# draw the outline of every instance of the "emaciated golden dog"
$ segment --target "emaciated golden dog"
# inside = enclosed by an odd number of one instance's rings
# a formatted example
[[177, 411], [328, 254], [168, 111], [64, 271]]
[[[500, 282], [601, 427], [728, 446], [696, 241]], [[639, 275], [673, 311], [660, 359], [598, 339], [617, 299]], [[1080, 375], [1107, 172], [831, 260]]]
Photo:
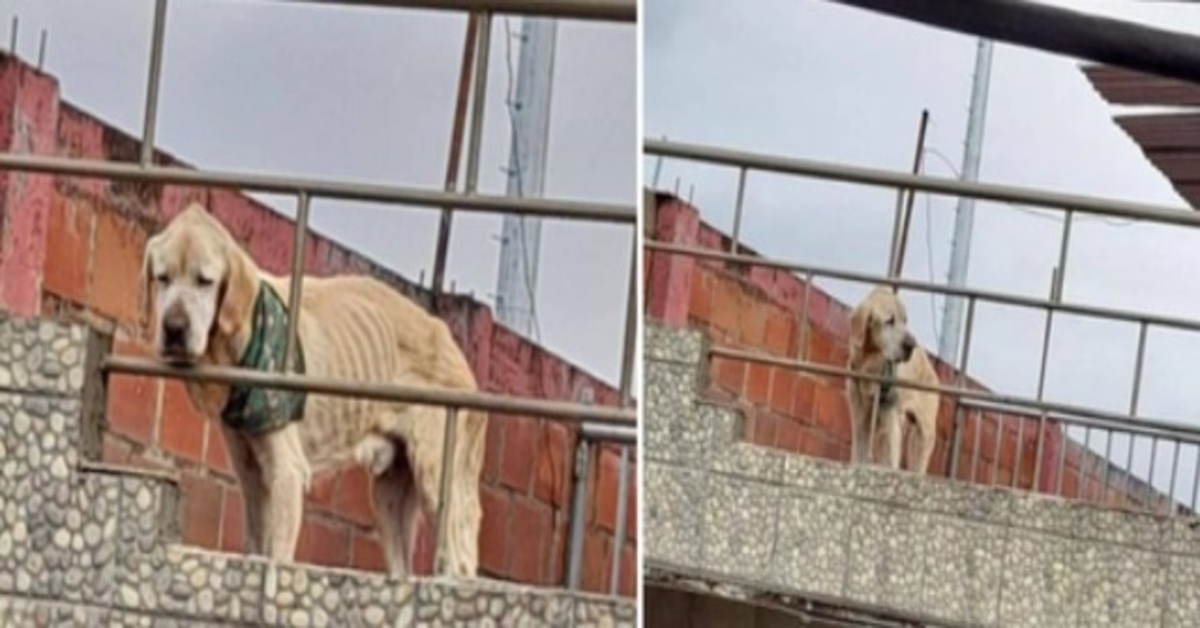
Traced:
[[[852, 423], [852, 462], [856, 464], [867, 462], [884, 463], [895, 470], [900, 468], [905, 426], [909, 426], [908, 443], [905, 468], [919, 474], [926, 473], [935, 444], [939, 395], [935, 392], [897, 385], [883, 385], [871, 381], [848, 378], [847, 387]], [[907, 313], [903, 304], [888, 286], [878, 286], [851, 312], [850, 353], [849, 370], [860, 373], [937, 386], [939, 380], [930, 360], [907, 327]]]
[[[286, 562], [293, 561], [303, 516], [303, 500], [315, 473], [349, 462], [364, 465], [372, 478], [372, 494], [378, 529], [390, 574], [411, 574], [419, 517], [438, 512], [440, 475], [448, 464], [453, 469], [447, 538], [448, 572], [453, 577], [475, 577], [478, 564], [478, 537], [482, 517], [479, 491], [487, 418], [482, 412], [459, 411], [453, 459], [442, 460], [446, 412], [444, 408], [189, 381], [188, 390], [193, 406], [219, 424], [243, 492], [248, 551]], [[192, 204], [146, 243], [144, 279], [155, 287], [153, 326], [158, 355], [174, 364], [277, 369], [283, 358], [288, 316], [289, 280], [264, 273], [225, 228], [199, 204]], [[291, 369], [317, 378], [436, 387], [472, 391], [477, 388], [471, 368], [445, 324], [381, 282], [364, 276], [304, 277], [297, 338]]]

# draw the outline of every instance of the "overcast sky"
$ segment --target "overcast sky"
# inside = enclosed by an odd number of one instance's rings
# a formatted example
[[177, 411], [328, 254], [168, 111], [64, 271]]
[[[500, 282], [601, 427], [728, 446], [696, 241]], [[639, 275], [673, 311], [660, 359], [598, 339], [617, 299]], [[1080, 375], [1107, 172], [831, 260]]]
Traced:
[[[176, 2], [170, 3], [157, 145], [194, 165], [211, 168], [294, 174], [440, 189], [443, 185], [466, 16], [451, 12], [342, 8], [275, 2]], [[547, 196], [628, 204], [637, 202], [636, 29], [631, 25], [561, 20], [558, 33], [546, 183]], [[5, 47], [13, 14], [20, 17], [18, 50], [25, 59], [37, 59], [39, 31], [49, 31], [46, 70], [59, 78], [64, 100], [140, 137], [153, 2], [148, 0], [8, 0], [0, 4]], [[630, 257], [631, 227], [557, 220], [544, 222], [537, 307], [543, 344], [608, 381], [618, 381]], [[314, 200], [314, 227], [416, 281], [423, 269], [429, 284], [438, 214], [420, 209], [387, 210], [372, 205]], [[458, 214], [455, 221], [447, 278], [489, 304], [494, 303], [501, 218], [497, 216]], [[494, 20], [480, 188], [483, 193], [504, 194], [509, 134], [505, 97], [508, 87], [504, 19]], [[265, 200], [291, 214], [293, 200], [276, 197]], [[512, 34], [519, 33], [520, 18], [511, 18]], [[514, 38], [513, 60], [520, 55]]]
[[[931, 110], [927, 147], [947, 158], [927, 157], [927, 173], [951, 177], [960, 166], [976, 46], [972, 38], [819, 0], [648, 0], [645, 15], [645, 135], [771, 154], [812, 158], [903, 171], [910, 170], [921, 109]], [[1074, 59], [1000, 44], [995, 47], [980, 179], [1183, 207], [1183, 201], [1111, 119], [1114, 112], [1090, 87]], [[889, 190], [756, 173], [749, 175], [743, 232], [749, 245], [772, 257], [884, 275], [896, 194]], [[1200, 232], [1159, 226], [1118, 224], [1092, 219], [1074, 223], [1064, 294], [1068, 301], [1200, 318], [1200, 291], [1191, 288], [1200, 272]], [[1135, 324], [1056, 316], [1045, 393], [1049, 399], [1124, 412], [1128, 410], [1138, 331]], [[1062, 218], [1033, 215], [992, 203], [977, 203], [968, 286], [1023, 295], [1046, 296], [1057, 257]], [[1032, 397], [1036, 392], [1044, 313], [983, 304], [977, 311], [970, 372], [998, 391]], [[1200, 348], [1198, 335], [1154, 328], [1149, 335], [1140, 413], [1200, 426], [1200, 391], [1192, 365]], [[918, 196], [904, 276], [946, 281], [956, 198]], [[667, 160], [657, 185], [691, 196], [706, 220], [728, 232], [731, 228], [737, 171]], [[1174, 3], [1076, 2], [1056, 3], [1184, 32], [1200, 32], [1200, 8]], [[912, 327], [924, 345], [936, 351], [943, 302], [906, 290]], [[1177, 492], [1190, 498], [1196, 449], [1184, 447]], [[869, 286], [827, 281], [817, 282], [848, 303], [862, 298]], [[1155, 478], [1163, 487], [1169, 480], [1172, 448], [1160, 446]], [[1128, 440], [1113, 439], [1114, 457], [1124, 462]], [[651, 181], [657, 161], [646, 157], [642, 172]], [[1150, 443], [1136, 453], [1144, 476]], [[1102, 451], [1105, 438], [1096, 432], [1091, 444]]]

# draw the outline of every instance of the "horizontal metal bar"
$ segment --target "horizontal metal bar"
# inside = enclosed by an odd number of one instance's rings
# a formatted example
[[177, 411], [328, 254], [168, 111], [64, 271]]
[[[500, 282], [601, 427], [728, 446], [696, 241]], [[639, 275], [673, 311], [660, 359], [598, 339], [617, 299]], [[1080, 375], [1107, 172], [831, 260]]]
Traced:
[[1155, 222], [1190, 227], [1200, 227], [1200, 215], [1183, 207], [1173, 207], [1114, 200], [1091, 196], [1046, 191], [1038, 189], [989, 183], [967, 182], [949, 178], [920, 175], [815, 160], [758, 154], [715, 147], [661, 140], [644, 139], [644, 153], [762, 171], [815, 177], [839, 181], [894, 188], [909, 188], [929, 192], [1065, 210], [1075, 210], [1090, 214]]
[[540, 198], [522, 198], [488, 195], [469, 195], [419, 188], [259, 174], [196, 170], [177, 167], [141, 167], [132, 163], [8, 153], [0, 153], [0, 170], [9, 170], [82, 177], [89, 177], [153, 183], [225, 188], [294, 195], [306, 193], [313, 198], [321, 198], [393, 203], [441, 210], [452, 205], [456, 210], [629, 224], [635, 226], [637, 219], [637, 206]]
[[626, 427], [608, 424], [598, 424], [585, 421], [580, 424], [580, 437], [592, 442], [607, 442], [636, 445], [638, 441], [638, 433], [636, 427]]
[[638, 14], [636, 0], [337, 0], [302, 0], [314, 4], [335, 4], [341, 6], [370, 6], [374, 7], [443, 10], [466, 12], [482, 12], [555, 18], [624, 22], [635, 22]]
[[[1129, 417], [1124, 420], [1110, 416], [1096, 416], [1091, 413], [1082, 414], [1057, 411], [1045, 412], [1046, 419], [1073, 425], [1148, 436], [1157, 436], [1192, 443], [1200, 443], [1200, 429], [1183, 424], [1160, 420]], [[977, 399], [965, 399], [960, 402], [965, 407], [981, 411], [1025, 417], [1031, 420], [1039, 417], [1042, 413], [1008, 403]]]
[[899, 387], [934, 392], [957, 399], [966, 406], [966, 400], [984, 400], [1032, 410], [1082, 417], [1086, 416], [1108, 420], [1123, 426], [1144, 424], [1164, 429], [1175, 429], [1195, 437], [1200, 437], [1200, 428], [1194, 428], [1157, 419], [1141, 418], [1073, 405], [1042, 401], [1016, 396], [998, 394], [991, 391], [964, 389], [941, 385], [931, 385], [905, 380], [898, 380], [816, 363], [786, 359], [744, 351], [715, 346], [709, 348], [709, 356], [751, 362], [828, 376], [848, 378], [876, 383], [886, 383]]
[[890, 279], [885, 276], [779, 261], [748, 255], [734, 255], [723, 251], [671, 244], [660, 241], [645, 239], [642, 245], [648, 250], [714, 260], [750, 266], [758, 266], [800, 272], [816, 276], [856, 282], [897, 286], [904, 289], [976, 298], [984, 301], [1092, 317], [1117, 320], [1200, 332], [1200, 321], [1142, 313], [1134, 311], [1075, 304], [969, 288], [961, 288], [930, 282], [906, 279]]
[[1200, 38], [1182, 33], [1032, 1], [948, 2], [897, 2], [893, 0], [833, 0], [838, 3], [959, 33], [1100, 63], [1115, 65], [1160, 76], [1192, 82], [1200, 82]]
[[415, 404], [446, 406], [516, 415], [537, 416], [580, 423], [586, 421], [618, 426], [636, 426], [636, 412], [628, 409], [542, 400], [530, 400], [501, 395], [379, 383], [357, 382], [272, 373], [248, 369], [221, 367], [176, 367], [150, 359], [113, 355], [104, 360], [102, 368], [108, 372], [223, 384], [245, 384], [267, 388]]

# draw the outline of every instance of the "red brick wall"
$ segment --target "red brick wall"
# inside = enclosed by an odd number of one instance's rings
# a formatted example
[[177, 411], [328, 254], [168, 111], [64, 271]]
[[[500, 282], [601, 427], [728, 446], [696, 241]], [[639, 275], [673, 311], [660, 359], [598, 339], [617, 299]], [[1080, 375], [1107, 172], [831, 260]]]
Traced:
[[[785, 359], [799, 359], [806, 355], [810, 361], [841, 368], [847, 367], [850, 308], [814, 285], [809, 291], [805, 316], [805, 282], [793, 273], [759, 266], [744, 268], [722, 262], [656, 252], [647, 256], [647, 316], [673, 326], [689, 325], [706, 331], [714, 345], [754, 351]], [[737, 404], [745, 411], [746, 440], [813, 456], [849, 461], [850, 421], [843, 380], [785, 368], [715, 357], [710, 365], [707, 397]], [[1020, 488], [1033, 488], [1039, 424], [1036, 418], [975, 412], [963, 422], [957, 478], [991, 484], [1012, 485], [1015, 474]], [[1108, 491], [1104, 496], [1104, 460], [1064, 437], [1059, 424], [1046, 422], [1037, 490], [1052, 493], [1058, 486], [1060, 448], [1066, 443], [1062, 466], [1061, 491], [1066, 496], [1129, 506], [1161, 505], [1160, 496], [1110, 465]], [[731, 239], [702, 221], [697, 210], [672, 196], [658, 195], [655, 240], [716, 250], [730, 251]], [[943, 397], [939, 417], [938, 438], [931, 464], [931, 473], [947, 476], [952, 437], [954, 404]], [[956, 384], [957, 372], [934, 358], [943, 384]], [[968, 380], [973, 389], [986, 390], [979, 382]], [[757, 255], [742, 244], [739, 252]]]
[[[29, 315], [57, 315], [81, 319], [114, 335], [117, 353], [147, 355], [148, 337], [139, 273], [146, 238], [193, 199], [203, 202], [243, 241], [262, 268], [280, 274], [289, 266], [293, 223], [236, 191], [175, 186], [143, 185], [88, 179], [0, 173], [0, 308]], [[535, 584], [555, 584], [563, 582], [577, 429], [552, 421], [494, 416], [489, 428], [483, 482], [484, 519], [481, 536], [481, 564], [485, 575]], [[111, 383], [102, 454], [105, 461], [168, 469], [181, 477], [183, 538], [187, 544], [238, 551], [244, 531], [238, 493], [218, 430], [195, 413], [180, 383], [114, 375]], [[435, 310], [447, 321], [471, 362], [482, 387], [488, 391], [551, 399], [576, 400], [584, 389], [592, 389], [597, 404], [617, 405], [618, 393], [611, 386], [494, 323], [489, 308], [463, 296], [447, 296], [435, 303], [427, 292], [338, 243], [314, 233], [307, 244], [305, 268], [311, 274], [362, 273], [375, 275]], [[0, 58], [0, 149], [93, 159], [133, 159], [139, 142], [59, 100], [57, 82], [6, 56]], [[303, 527], [298, 559], [326, 565], [382, 569], [382, 560], [373, 530], [366, 478], [359, 470], [344, 470], [317, 479]], [[614, 542], [618, 451], [606, 446], [588, 472], [589, 497], [583, 570], [585, 588], [606, 591]], [[631, 499], [621, 579], [623, 596], [634, 594], [636, 505]], [[418, 570], [429, 573], [432, 553], [427, 528], [422, 538]], [[160, 162], [185, 166], [168, 155], [157, 156]], [[631, 464], [630, 486], [637, 476]]]

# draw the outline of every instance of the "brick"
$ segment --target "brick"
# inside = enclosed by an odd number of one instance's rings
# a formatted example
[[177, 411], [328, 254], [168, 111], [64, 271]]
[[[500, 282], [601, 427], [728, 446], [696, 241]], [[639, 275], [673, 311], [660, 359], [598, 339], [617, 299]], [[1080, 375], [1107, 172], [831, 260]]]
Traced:
[[504, 431], [502, 427], [507, 420], [504, 416], [492, 413], [489, 418], [485, 443], [484, 461], [481, 476], [481, 482], [488, 483], [498, 483], [500, 471], [504, 458]]
[[510, 542], [520, 549], [512, 554], [509, 563], [509, 576], [520, 582], [535, 584], [543, 584], [544, 572], [547, 565], [547, 551], [550, 539], [550, 511], [545, 505], [530, 499], [515, 499], [512, 503], [512, 531], [513, 537]]
[[[152, 441], [155, 427], [155, 409], [158, 384], [156, 380], [146, 377], [115, 374], [110, 377], [107, 399], [107, 419], [114, 432], [130, 438], [141, 444], [148, 444]], [[114, 342], [113, 354], [137, 357], [148, 357], [150, 353], [149, 349], [141, 345], [119, 339]]]
[[637, 564], [637, 558], [636, 549], [633, 545], [626, 544], [621, 550], [621, 559], [620, 574], [618, 582], [618, 594], [623, 596], [630, 597], [636, 596]]
[[766, 447], [774, 447], [776, 441], [778, 418], [766, 412], [757, 412], [755, 418], [753, 430], [750, 434], [750, 441], [754, 444]]
[[718, 275], [714, 278], [711, 317], [711, 322], [713, 326], [724, 332], [733, 334], [739, 331], [739, 320], [742, 314], [741, 299], [741, 290], [735, 281]]
[[850, 420], [848, 402], [844, 392], [840, 389], [822, 385], [817, 385], [814, 390], [814, 412], [817, 425], [835, 433], [845, 430], [849, 430], [849, 424]]
[[778, 422], [776, 441], [778, 447], [784, 450], [792, 452], [799, 452], [802, 433], [800, 426], [795, 420], [789, 419], [783, 419]]
[[769, 404], [772, 410], [781, 414], [790, 414], [794, 398], [796, 382], [798, 375], [790, 369], [776, 367], [772, 369], [772, 376]]
[[572, 440], [570, 429], [566, 424], [546, 420], [543, 426], [544, 436], [542, 441], [544, 445], [540, 454], [534, 494], [540, 500], [558, 508], [567, 503], [571, 469], [569, 463], [573, 458]]
[[209, 193], [207, 188], [191, 186], [163, 185], [159, 200], [159, 217], [164, 224], [188, 207], [193, 201], [198, 202], [205, 207], [209, 207]]
[[569, 399], [569, 365], [549, 354], [544, 352], [539, 352], [534, 356], [534, 361], [538, 375], [538, 384], [536, 388], [536, 393], [539, 398], [552, 400]]
[[628, 483], [628, 501], [626, 513], [626, 538], [632, 540], [637, 538], [638, 486], [638, 465], [636, 459], [631, 455]]
[[770, 367], [757, 363], [749, 363], [748, 365], [746, 389], [745, 393], [747, 401], [754, 404], [766, 404], [769, 398], [771, 371]]
[[738, 340], [748, 346], [755, 347], [762, 347], [764, 343], [768, 308], [761, 303], [748, 299], [746, 305], [739, 314]]
[[814, 417], [816, 388], [818, 384], [812, 377], [802, 374], [797, 374], [793, 389], [793, 401], [792, 406], [788, 414], [799, 419], [801, 424], [815, 424]]
[[110, 434], [104, 434], [102, 444], [101, 461], [110, 464], [126, 464], [129, 460], [132, 452], [130, 445], [126, 442]]
[[834, 359], [834, 340], [828, 333], [814, 325], [810, 325], [807, 341], [807, 360], [814, 363], [828, 365], [832, 364]]
[[509, 511], [509, 496], [507, 492], [488, 486], [482, 486], [480, 493], [483, 514], [480, 535], [480, 565], [482, 569], [497, 576], [507, 576], [506, 551], [508, 547], [508, 539], [507, 535]]
[[712, 315], [713, 290], [712, 286], [713, 282], [711, 273], [702, 271], [694, 273], [689, 298], [689, 315], [703, 321], [709, 321]]
[[324, 470], [313, 477], [311, 487], [306, 497], [306, 506], [327, 513], [335, 513], [335, 498], [342, 468]]
[[777, 356], [783, 357], [792, 355], [794, 351], [793, 344], [794, 329], [795, 323], [793, 317], [783, 310], [776, 308], [771, 308], [766, 319], [764, 346], [767, 351]]
[[164, 380], [162, 394], [163, 399], [159, 443], [162, 449], [169, 454], [197, 464], [205, 459], [205, 438], [209, 421], [196, 412], [182, 383], [177, 380]]
[[210, 470], [230, 478], [235, 477], [224, 436], [220, 428], [213, 421], [206, 421], [207, 437], [207, 445], [204, 464]]
[[611, 563], [611, 538], [595, 530], [588, 530], [584, 537], [580, 584], [583, 590], [598, 593], [607, 593]]
[[219, 547], [222, 524], [222, 509], [224, 501], [224, 490], [220, 484], [215, 481], [192, 474], [185, 474], [180, 479], [183, 508], [181, 536], [184, 544], [211, 549], [215, 549]]
[[377, 540], [358, 531], [354, 531], [351, 535], [350, 566], [356, 569], [377, 572], [387, 572], [387, 566], [380, 546]]
[[357, 465], [352, 465], [344, 470], [340, 475], [335, 501], [337, 515], [360, 525], [371, 526], [374, 522], [374, 510], [372, 504], [370, 479], [365, 470]]
[[143, 251], [147, 234], [133, 222], [113, 210], [98, 210], [95, 214], [95, 233], [90, 284], [88, 292], [90, 306], [99, 312], [122, 323], [140, 327], [142, 322], [140, 314], [141, 282], [131, 285], [134, 280], [141, 277]]
[[72, 303], [83, 304], [87, 302], [88, 275], [93, 223], [93, 217], [90, 204], [61, 194], [53, 194], [50, 209], [47, 236], [47, 249], [43, 280], [44, 289]]
[[553, 541], [551, 549], [550, 571], [547, 575], [548, 584], [560, 584], [565, 582], [565, 567], [568, 548], [567, 544], [569, 535], [569, 522], [567, 517], [560, 515], [555, 517], [557, 521], [554, 525]]
[[610, 448], [601, 448], [597, 461], [594, 488], [592, 495], [592, 523], [609, 532], [615, 531], [616, 513], [618, 501], [618, 495], [620, 459], [618, 454]]
[[244, 551], [246, 534], [243, 499], [241, 491], [236, 488], [231, 488], [225, 491], [222, 508], [220, 539], [219, 547], [222, 551], [240, 553]]
[[504, 452], [499, 475], [502, 484], [514, 489], [523, 494], [530, 490], [540, 440], [541, 430], [536, 420], [525, 417], [511, 417], [501, 423], [501, 427], [504, 431]]
[[345, 567], [350, 565], [350, 531], [346, 526], [318, 520], [308, 517], [302, 524], [300, 537], [297, 546], [297, 561], [331, 567]]
[[713, 381], [721, 388], [735, 396], [739, 396], [743, 394], [746, 378], [747, 366], [744, 361], [715, 357], [712, 362]]

